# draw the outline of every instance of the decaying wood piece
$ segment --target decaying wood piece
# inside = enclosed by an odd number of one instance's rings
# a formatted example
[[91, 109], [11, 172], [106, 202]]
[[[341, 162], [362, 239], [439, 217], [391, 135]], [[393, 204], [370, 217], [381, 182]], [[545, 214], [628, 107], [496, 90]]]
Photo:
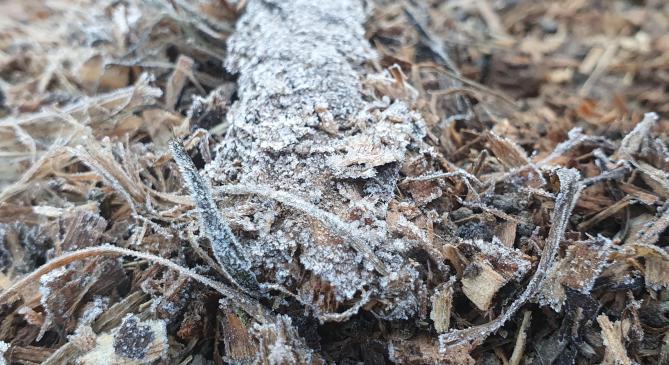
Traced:
[[566, 299], [565, 287], [580, 291], [583, 295], [589, 293], [595, 281], [599, 275], [606, 266], [610, 251], [610, 242], [602, 239], [582, 242], [578, 242], [568, 247], [565, 256], [550, 269], [547, 275], [546, 282], [538, 294], [539, 302], [553, 307], [556, 311], [560, 311]]
[[665, 288], [669, 287], [669, 262], [666, 257], [656, 256], [650, 256], [650, 255], [645, 258], [646, 261], [645, 266], [646, 271], [645, 276], [646, 283], [650, 288], [658, 290], [664, 287]]
[[440, 351], [439, 344], [436, 339], [426, 336], [422, 336], [409, 341], [401, 341], [391, 342], [388, 350], [391, 361], [398, 364], [409, 364], [413, 365], [432, 364], [459, 365], [473, 365], [477, 362], [470, 354], [475, 345], [464, 343], [453, 347], [446, 353]]
[[435, 330], [439, 333], [442, 333], [448, 331], [450, 324], [450, 320], [453, 297], [453, 282], [450, 281], [437, 287], [432, 297], [432, 307], [430, 317], [434, 323]]
[[624, 343], [624, 339], [629, 328], [629, 323], [627, 323], [616, 321], [612, 323], [606, 315], [603, 314], [597, 317], [597, 321], [602, 329], [602, 336], [605, 349], [604, 359], [603, 360], [602, 365], [630, 365], [633, 363], [627, 354]]
[[[284, 285], [292, 291], [312, 292], [309, 282], [324, 282], [339, 303], [351, 300], [368, 288], [384, 299], [385, 307], [378, 311], [394, 318], [403, 318], [415, 312], [416, 300], [411, 288], [415, 285], [417, 274], [402, 254], [409, 247], [406, 241], [389, 239], [385, 222], [388, 201], [394, 196], [400, 164], [406, 158], [408, 145], [422, 138], [424, 132], [420, 116], [402, 102], [371, 102], [371, 92], [364, 89], [361, 80], [368, 74], [363, 65], [374, 57], [361, 25], [366, 15], [360, 1], [315, 2], [300, 0], [296, 1], [249, 1], [228, 44], [227, 68], [239, 74], [238, 100], [227, 115], [230, 126], [226, 139], [219, 145], [216, 160], [206, 166], [206, 174], [215, 184], [262, 185], [271, 190], [284, 191], [338, 218], [344, 225], [334, 230], [311, 213], [313, 209], [286, 209], [285, 205], [252, 196], [231, 197], [235, 205], [247, 207], [255, 213], [243, 219], [254, 222], [238, 237], [259, 280]], [[365, 233], [352, 240], [341, 233], [348, 229]]]
[[77, 357], [93, 349], [96, 344], [94, 341], [97, 337], [94, 332], [101, 332], [109, 330], [120, 324], [122, 320], [129, 313], [138, 311], [141, 304], [145, 303], [149, 296], [141, 292], [137, 291], [129, 295], [120, 302], [116, 303], [103, 313], [85, 329], [81, 327], [77, 328], [75, 335], [70, 338], [70, 341], [61, 347], [42, 363], [44, 365], [54, 365], [74, 362]]
[[560, 181], [560, 192], [556, 198], [551, 227], [542, 254], [540, 261], [532, 278], [523, 292], [499, 317], [488, 323], [461, 330], [452, 330], [440, 336], [441, 351], [445, 351], [454, 346], [477, 339], [483, 339], [503, 326], [518, 310], [524, 303], [534, 297], [544, 284], [548, 270], [554, 265], [558, 251], [572, 211], [583, 187], [578, 170], [558, 168], [555, 171]]
[[274, 322], [254, 326], [255, 335], [259, 340], [259, 349], [256, 355], [256, 363], [273, 365], [286, 364], [297, 364], [322, 365], [326, 363], [319, 355], [310, 349], [305, 348], [301, 338], [293, 326], [290, 317], [280, 315], [276, 317]]
[[127, 315], [119, 327], [115, 328], [111, 333], [106, 333], [96, 336], [91, 330], [93, 348], [77, 360], [79, 364], [86, 365], [94, 365], [104, 363], [131, 365], [145, 364], [154, 362], [167, 355], [168, 343], [166, 331], [166, 321], [160, 320], [153, 320], [141, 321], [136, 315]]
[[222, 337], [225, 348], [226, 360], [232, 363], [241, 364], [249, 364], [254, 362], [258, 349], [256, 343], [254, 342], [249, 330], [239, 316], [229, 309], [224, 309], [221, 315], [221, 325]]
[[496, 294], [502, 287], [512, 280], [516, 281], [522, 279], [531, 267], [529, 258], [518, 250], [505, 246], [498, 240], [493, 238], [491, 242], [480, 240], [464, 240], [458, 245], [458, 249], [469, 261], [464, 268], [461, 281], [462, 285], [462, 290], [466, 297], [481, 310], [485, 311], [489, 309]]
[[186, 56], [180, 56], [176, 63], [176, 68], [172, 74], [168, 82], [168, 86], [166, 90], [165, 100], [166, 107], [173, 111], [177, 103], [179, 95], [181, 92], [192, 72], [194, 61], [190, 58]]
[[487, 262], [478, 263], [474, 262], [465, 269], [462, 280], [462, 288], [463, 292], [479, 309], [484, 311], [489, 309], [495, 294], [506, 282], [505, 278], [493, 269], [493, 267]]

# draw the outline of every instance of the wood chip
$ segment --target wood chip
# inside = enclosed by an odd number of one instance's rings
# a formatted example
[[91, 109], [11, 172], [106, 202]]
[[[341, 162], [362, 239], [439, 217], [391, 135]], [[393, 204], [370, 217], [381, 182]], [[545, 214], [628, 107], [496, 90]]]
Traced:
[[94, 349], [79, 358], [78, 362], [83, 365], [96, 365], [104, 363], [110, 363], [122, 365], [137, 365], [151, 363], [158, 360], [167, 354], [168, 344], [165, 321], [155, 320], [141, 321], [135, 316], [130, 315], [125, 317], [122, 323], [110, 333], [103, 333], [97, 337]]
[[601, 328], [605, 349], [604, 359], [601, 365], [632, 365], [633, 363], [628, 356], [623, 342], [625, 335], [623, 331], [624, 326], [619, 320], [612, 323], [606, 315], [601, 315], [596, 318]]
[[462, 280], [463, 290], [464, 294], [481, 310], [488, 310], [492, 302], [493, 297], [497, 292], [507, 281], [503, 276], [496, 272], [492, 266], [486, 262], [474, 262], [465, 268]]
[[449, 329], [453, 296], [453, 289], [451, 283], [445, 283], [435, 290], [435, 292], [432, 297], [432, 308], [430, 314], [430, 318], [434, 323], [435, 330], [439, 333], [445, 332]]

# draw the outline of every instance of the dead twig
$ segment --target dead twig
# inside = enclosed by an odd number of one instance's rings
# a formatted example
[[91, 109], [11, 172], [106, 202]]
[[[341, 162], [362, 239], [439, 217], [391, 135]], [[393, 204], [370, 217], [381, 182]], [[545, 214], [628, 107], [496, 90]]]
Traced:
[[135, 251], [129, 249], [108, 245], [102, 245], [73, 251], [60, 256], [48, 262], [22, 278], [15, 283], [0, 294], [0, 303], [5, 303], [14, 295], [20, 291], [29, 284], [38, 281], [40, 277], [68, 264], [88, 258], [92, 257], [107, 256], [130, 256], [152, 262], [176, 271], [180, 274], [190, 278], [202, 284], [215, 290], [225, 297], [230, 299], [261, 323], [265, 322], [268, 315], [253, 299], [248, 298], [222, 283], [216, 281], [196, 273], [189, 269], [181, 266], [167, 259], [147, 253]]
[[364, 255], [373, 264], [377, 271], [383, 275], [387, 275], [388, 273], [383, 262], [377, 257], [367, 243], [369, 235], [362, 232], [350, 225], [344, 222], [334, 214], [324, 211], [293, 194], [282, 191], [272, 190], [271, 188], [257, 185], [228, 185], [219, 187], [218, 190], [225, 194], [243, 195], [252, 194], [272, 199], [298, 210], [305, 212], [336, 230], [338, 234], [352, 238], [350, 243], [353, 248]]

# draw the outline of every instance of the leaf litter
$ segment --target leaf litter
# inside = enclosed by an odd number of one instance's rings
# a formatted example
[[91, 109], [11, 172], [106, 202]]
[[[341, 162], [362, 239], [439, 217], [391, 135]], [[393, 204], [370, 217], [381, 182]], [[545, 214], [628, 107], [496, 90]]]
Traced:
[[112, 363], [263, 363], [652, 364], [669, 362], [668, 202], [669, 190], [666, 108], [667, 4], [618, 0], [601, 4], [572, 0], [559, 4], [525, 1], [346, 1], [323, 3], [305, 1], [31, 1], [0, 4], [4, 14], [0, 31], [0, 361], [10, 364]]

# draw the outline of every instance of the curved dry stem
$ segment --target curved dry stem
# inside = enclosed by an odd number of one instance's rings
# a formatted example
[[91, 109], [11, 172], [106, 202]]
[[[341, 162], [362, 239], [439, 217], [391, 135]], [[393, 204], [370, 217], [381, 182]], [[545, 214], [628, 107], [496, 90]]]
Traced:
[[402, 181], [428, 181], [442, 178], [457, 177], [461, 177], [465, 179], [470, 179], [475, 182], [479, 186], [483, 184], [477, 177], [466, 171], [462, 169], [458, 169], [458, 170], [450, 172], [446, 172], [434, 173], [420, 176], [412, 177], [407, 177]]
[[293, 298], [306, 307], [312, 310], [313, 314], [317, 317], [321, 324], [328, 322], [343, 322], [348, 320], [353, 316], [359, 313], [360, 309], [369, 302], [372, 292], [370, 291], [363, 291], [362, 296], [354, 305], [342, 313], [332, 312], [323, 312], [316, 306], [302, 299], [299, 295], [292, 292], [280, 285], [276, 284], [268, 284], [266, 283], [261, 285], [266, 289], [278, 291]]
[[275, 190], [267, 186], [250, 184], [226, 185], [218, 187], [217, 191], [227, 194], [236, 195], [241, 195], [252, 194], [275, 200], [281, 203], [308, 214], [334, 229], [340, 234], [351, 238], [351, 246], [357, 251], [363, 254], [374, 266], [377, 271], [382, 275], [389, 275], [385, 265], [376, 255], [368, 244], [366, 235], [351, 225], [342, 221], [338, 216], [329, 212], [323, 210], [293, 194], [285, 191]]
[[146, 260], [166, 267], [207, 286], [215, 290], [225, 297], [232, 299], [234, 303], [238, 304], [242, 309], [261, 323], [265, 323], [268, 315], [257, 302], [233, 290], [226, 285], [194, 272], [167, 259], [154, 255], [146, 253], [109, 245], [102, 245], [73, 251], [55, 258], [41, 266], [34, 271], [19, 280], [0, 294], [0, 304], [5, 302], [25, 286], [40, 279], [40, 277], [68, 264], [77, 261], [92, 257], [107, 256], [131, 256], [137, 258]]

